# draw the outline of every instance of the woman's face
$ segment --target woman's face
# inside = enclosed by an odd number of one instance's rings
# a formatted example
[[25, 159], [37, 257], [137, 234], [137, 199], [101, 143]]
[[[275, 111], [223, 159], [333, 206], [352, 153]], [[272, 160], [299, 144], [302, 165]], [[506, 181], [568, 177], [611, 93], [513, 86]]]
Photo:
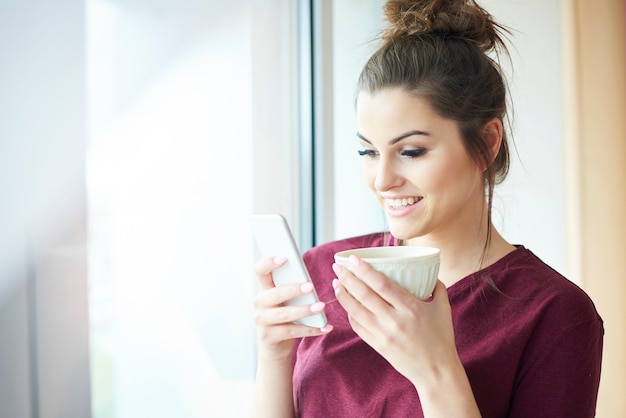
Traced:
[[481, 169], [471, 159], [464, 146], [455, 121], [437, 115], [425, 99], [409, 95], [401, 89], [386, 89], [375, 93], [360, 92], [357, 103], [358, 137], [361, 147], [365, 180], [385, 211], [391, 233], [398, 238], [407, 240], [413, 238], [427, 236], [436, 240], [448, 237], [462, 238], [464, 234], [475, 232], [481, 221], [485, 203]]

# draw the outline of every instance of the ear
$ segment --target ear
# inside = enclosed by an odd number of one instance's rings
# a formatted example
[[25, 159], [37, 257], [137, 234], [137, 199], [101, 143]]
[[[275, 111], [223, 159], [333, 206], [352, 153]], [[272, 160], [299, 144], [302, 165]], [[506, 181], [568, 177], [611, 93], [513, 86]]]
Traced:
[[[490, 157], [487, 165], [489, 165], [493, 162], [497, 155], [500, 149], [502, 143], [503, 135], [503, 126], [502, 121], [498, 118], [493, 118], [484, 125], [483, 130], [483, 136], [489, 148], [490, 152]], [[485, 170], [488, 167], [484, 167]]]

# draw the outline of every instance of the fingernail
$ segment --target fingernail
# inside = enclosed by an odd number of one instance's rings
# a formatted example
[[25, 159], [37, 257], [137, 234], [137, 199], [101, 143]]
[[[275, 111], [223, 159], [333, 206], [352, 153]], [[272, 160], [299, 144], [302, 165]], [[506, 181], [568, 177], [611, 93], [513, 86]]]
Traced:
[[313, 291], [314, 287], [312, 283], [310, 282], [306, 282], [301, 285], [301, 289], [300, 287], [302, 293], [308, 293], [312, 291]]
[[328, 333], [332, 331], [334, 327], [332, 325], [328, 324], [324, 327], [319, 329], [324, 333]]
[[332, 285], [335, 290], [337, 290], [339, 286], [339, 281], [336, 277], [334, 280], [333, 278]]
[[274, 264], [279, 265], [280, 265], [287, 261], [288, 260], [284, 257], [282, 256], [278, 256], [273, 259]]
[[332, 268], [336, 275], [338, 275], [340, 274], [342, 270], [342, 266], [336, 263], [333, 263], [332, 266]]
[[325, 303], [323, 302], [319, 302], [315, 303], [310, 306], [310, 310], [313, 312], [320, 312], [324, 309], [325, 305]]
[[358, 267], [360, 265], [360, 261], [361, 261], [358, 257], [354, 255], [350, 255], [349, 258], [349, 260], [354, 267]]

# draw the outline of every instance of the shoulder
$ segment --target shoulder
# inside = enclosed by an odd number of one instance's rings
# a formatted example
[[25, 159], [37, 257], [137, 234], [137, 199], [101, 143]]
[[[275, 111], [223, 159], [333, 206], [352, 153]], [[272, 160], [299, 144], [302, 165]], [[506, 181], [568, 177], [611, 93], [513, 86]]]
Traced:
[[573, 326], [590, 321], [602, 322], [593, 302], [586, 292], [580, 287], [549, 266], [533, 253], [525, 247], [520, 247], [493, 266], [492, 275], [494, 282], [504, 295], [510, 297], [514, 300], [520, 300], [526, 309], [531, 309], [536, 314], [560, 317], [564, 323], [569, 323]]
[[[549, 266], [525, 247], [520, 247], [486, 270], [498, 290], [483, 288], [490, 295], [489, 304], [494, 307], [489, 318], [497, 318], [486, 332], [493, 337], [489, 344], [500, 347], [500, 358], [503, 363], [515, 358], [515, 395], [512, 410], [522, 411], [529, 416], [586, 416], [594, 408], [600, 374], [604, 331], [603, 322], [591, 299], [583, 289]], [[542, 398], [550, 400], [545, 403], [536, 401]]]

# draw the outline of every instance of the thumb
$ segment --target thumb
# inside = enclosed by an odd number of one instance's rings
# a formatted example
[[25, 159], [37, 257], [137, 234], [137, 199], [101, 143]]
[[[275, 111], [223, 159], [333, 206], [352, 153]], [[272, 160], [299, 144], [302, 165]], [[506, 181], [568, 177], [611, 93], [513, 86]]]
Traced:
[[433, 290], [431, 298], [429, 300], [436, 302], [445, 302], [449, 303], [448, 295], [446, 286], [439, 280], [438, 279]]

